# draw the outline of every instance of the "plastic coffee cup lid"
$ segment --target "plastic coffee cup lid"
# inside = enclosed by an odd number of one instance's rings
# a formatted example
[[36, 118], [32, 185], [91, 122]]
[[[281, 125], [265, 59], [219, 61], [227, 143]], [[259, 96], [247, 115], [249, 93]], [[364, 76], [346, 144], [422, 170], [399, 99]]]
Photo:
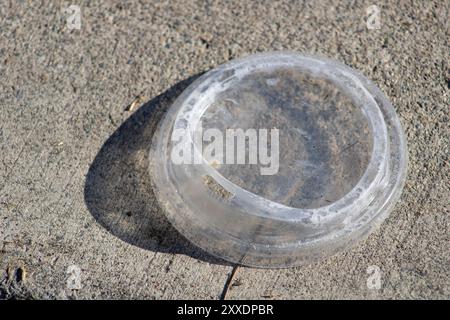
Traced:
[[287, 267], [310, 263], [345, 249], [365, 237], [387, 217], [400, 195], [405, 179], [407, 164], [406, 143], [400, 123], [393, 107], [383, 93], [370, 81], [358, 72], [344, 65], [331, 60], [289, 52], [275, 52], [254, 55], [221, 65], [201, 76], [182, 93], [170, 108], [161, 122], [152, 142], [150, 174], [160, 206], [176, 229], [194, 244], [214, 255], [232, 262], [257, 267]]

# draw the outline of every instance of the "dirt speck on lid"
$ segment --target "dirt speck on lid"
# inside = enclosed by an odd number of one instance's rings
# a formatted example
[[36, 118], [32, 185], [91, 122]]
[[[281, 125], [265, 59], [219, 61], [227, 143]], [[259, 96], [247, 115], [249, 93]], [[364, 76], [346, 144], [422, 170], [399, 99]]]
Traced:
[[205, 185], [213, 194], [221, 199], [227, 200], [231, 199], [234, 195], [230, 192], [225, 189], [210, 176], [209, 175], [205, 175], [204, 177], [203, 175], [203, 181]]

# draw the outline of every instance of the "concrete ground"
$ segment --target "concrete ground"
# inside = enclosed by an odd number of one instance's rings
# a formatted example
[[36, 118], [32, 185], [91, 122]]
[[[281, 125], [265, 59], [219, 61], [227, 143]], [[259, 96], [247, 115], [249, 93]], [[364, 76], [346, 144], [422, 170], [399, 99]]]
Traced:
[[[356, 298], [411, 299], [450, 298], [449, 223], [449, 94], [450, 90], [449, 57], [449, 0], [421, 1], [181, 1], [140, 3], [128, 1], [64, 1], [11, 1], [0, 7], [0, 298], [120, 298], [265, 299]], [[395, 107], [408, 138], [409, 172], [402, 199], [381, 228], [353, 249], [310, 266], [278, 270], [265, 270], [235, 266], [211, 257], [192, 246], [172, 228], [158, 208], [147, 174], [149, 142], [157, 122], [175, 97], [198, 75], [228, 60], [253, 53], [280, 49], [288, 49], [335, 58], [361, 71], [384, 91]], [[373, 4], [379, 7], [380, 29], [367, 29], [367, 7]], [[80, 30], [77, 29], [76, 11], [65, 11], [72, 3], [81, 9]], [[371, 286], [378, 270], [380, 277], [379, 290]]]

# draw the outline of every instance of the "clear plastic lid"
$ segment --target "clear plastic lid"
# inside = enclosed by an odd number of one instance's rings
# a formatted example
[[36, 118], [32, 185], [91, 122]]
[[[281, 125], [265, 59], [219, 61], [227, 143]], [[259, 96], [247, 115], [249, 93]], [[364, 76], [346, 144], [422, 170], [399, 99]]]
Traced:
[[399, 197], [405, 177], [407, 163], [405, 141], [399, 121], [391, 104], [376, 86], [363, 76], [350, 68], [334, 61], [288, 52], [277, 52], [255, 55], [232, 61], [206, 73], [189, 86], [177, 99], [161, 122], [152, 142], [150, 175], [155, 187], [158, 200], [170, 221], [185, 237], [198, 246], [216, 256], [240, 264], [261, 267], [288, 267], [311, 262], [344, 249], [362, 238], [385, 219]]

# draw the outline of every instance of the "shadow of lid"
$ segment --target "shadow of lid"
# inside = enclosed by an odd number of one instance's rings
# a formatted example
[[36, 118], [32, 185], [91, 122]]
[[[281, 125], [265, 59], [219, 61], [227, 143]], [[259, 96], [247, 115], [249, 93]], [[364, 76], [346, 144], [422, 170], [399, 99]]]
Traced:
[[115, 236], [126, 242], [144, 249], [159, 252], [187, 255], [197, 259], [211, 263], [225, 265], [232, 265], [225, 261], [214, 257], [193, 245], [173, 228], [160, 209], [151, 185], [148, 169], [149, 163], [149, 151], [152, 139], [158, 124], [164, 114], [179, 94], [201, 74], [197, 74], [176, 84], [163, 93], [144, 104], [113, 133], [104, 144], [96, 156], [90, 167], [86, 178], [84, 192], [85, 202], [90, 212], [99, 224]]

